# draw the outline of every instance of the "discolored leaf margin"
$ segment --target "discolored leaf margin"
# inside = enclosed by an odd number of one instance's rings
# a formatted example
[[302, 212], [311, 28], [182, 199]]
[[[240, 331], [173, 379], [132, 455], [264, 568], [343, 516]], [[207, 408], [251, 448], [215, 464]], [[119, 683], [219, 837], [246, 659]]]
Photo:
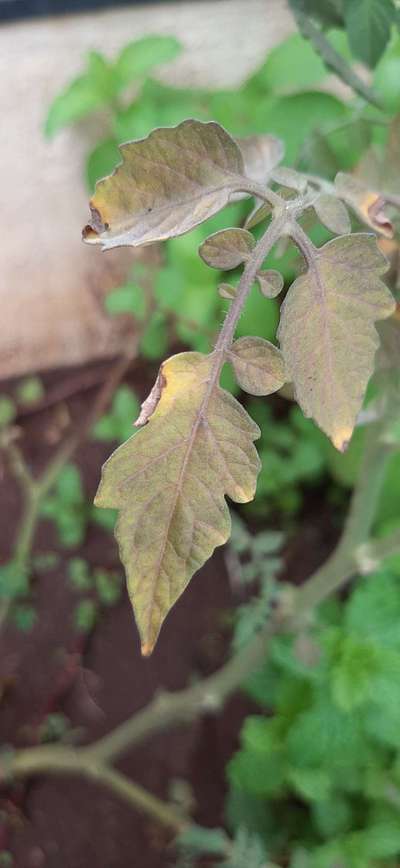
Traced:
[[91, 203], [91, 220], [83, 231], [83, 241], [93, 244], [101, 244], [103, 250], [121, 246], [140, 246], [184, 234], [223, 208], [235, 194], [251, 191], [254, 182], [245, 177], [244, 159], [239, 146], [223, 128], [214, 122], [201, 122], [189, 118], [175, 127], [155, 129], [147, 138], [120, 146], [122, 162], [110, 176], [98, 182]]
[[336, 176], [335, 181], [335, 186], [338, 196], [352, 208], [361, 222], [372, 228], [376, 232], [389, 239], [393, 238], [394, 232], [392, 223], [385, 213], [384, 210], [386, 203], [384, 194], [368, 189], [359, 179], [340, 171]]
[[254, 237], [247, 230], [239, 228], [229, 228], [217, 232], [208, 237], [202, 244], [199, 249], [199, 254], [205, 263], [211, 267], [221, 270], [229, 270], [235, 268], [248, 259], [256, 243]]
[[143, 655], [149, 655], [153, 649], [165, 617], [185, 588], [193, 574], [211, 555], [215, 547], [224, 543], [230, 535], [230, 517], [225, 495], [237, 502], [247, 502], [253, 498], [260, 464], [253, 441], [261, 435], [259, 429], [236, 400], [214, 382], [215, 358], [190, 351], [174, 356], [162, 364], [153, 397], [141, 411], [147, 424], [111, 455], [102, 470], [102, 478], [95, 500], [96, 506], [119, 509], [116, 535], [127, 574], [128, 588], [141, 638]]
[[285, 384], [285, 369], [282, 354], [273, 344], [262, 338], [256, 337], [243, 337], [234, 342], [228, 354], [228, 359], [232, 365], [238, 382], [242, 389], [251, 395], [260, 396], [265, 396], [277, 391]]
[[350, 440], [357, 415], [361, 408], [366, 387], [373, 370], [375, 352], [379, 344], [378, 335], [374, 323], [391, 315], [395, 307], [393, 297], [379, 277], [387, 270], [387, 261], [380, 251], [374, 236], [360, 233], [334, 239], [315, 251], [306, 273], [297, 278], [291, 286], [281, 309], [281, 321], [278, 334], [285, 362], [288, 380], [294, 383], [296, 398], [306, 416], [311, 416], [339, 450], [343, 451]]

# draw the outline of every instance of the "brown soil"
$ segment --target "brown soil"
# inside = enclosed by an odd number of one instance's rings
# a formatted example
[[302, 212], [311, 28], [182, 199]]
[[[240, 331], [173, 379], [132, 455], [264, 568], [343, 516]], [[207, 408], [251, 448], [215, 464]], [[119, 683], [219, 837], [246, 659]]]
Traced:
[[[83, 637], [74, 627], [73, 612], [79, 598], [66, 577], [68, 557], [81, 554], [93, 566], [118, 567], [118, 555], [112, 537], [91, 524], [80, 551], [60, 549], [53, 526], [43, 520], [35, 542], [35, 552], [60, 551], [60, 562], [55, 569], [39, 574], [31, 590], [38, 617], [36, 625], [26, 634], [9, 625], [0, 637], [0, 742], [22, 747], [37, 743], [41, 726], [49, 713], [65, 713], [80, 743], [92, 742], [146, 704], [160, 687], [171, 690], [182, 688], [194, 677], [206, 675], [223, 662], [229, 643], [226, 614], [237, 601], [228, 579], [221, 549], [197, 575], [170, 615], [153, 656], [147, 661], [140, 657], [136, 629], [126, 592], [116, 606], [104, 613], [90, 636]], [[16, 868], [163, 868], [174, 862], [167, 833], [154, 822], [138, 814], [106, 790], [80, 778], [38, 777], [0, 794], [0, 852], [10, 851]], [[193, 724], [163, 733], [125, 755], [118, 767], [160, 797], [168, 797], [172, 781], [183, 778], [192, 788], [197, 823], [210, 826], [222, 825], [225, 788], [224, 766], [237, 743], [242, 720], [253, 706], [241, 695], [233, 699], [219, 717], [207, 716]], [[94, 394], [93, 382], [101, 377], [106, 366], [49, 375], [46, 380], [46, 407], [37, 412], [20, 413], [21, 444], [34, 472], [44, 467], [57, 439], [64, 437], [69, 423], [78, 424]], [[314, 495], [302, 528], [287, 549], [285, 577], [298, 582], [323, 559], [335, 536], [321, 492]], [[1, 562], [9, 557], [20, 508], [19, 491], [4, 461], [0, 466], [3, 505], [0, 532]], [[100, 465], [110, 451], [110, 445], [91, 441], [80, 448], [76, 460], [83, 474], [87, 496], [91, 499], [97, 486]], [[154, 370], [136, 368], [129, 380], [140, 395], [145, 395], [154, 378]], [[56, 400], [69, 394], [68, 401]]]

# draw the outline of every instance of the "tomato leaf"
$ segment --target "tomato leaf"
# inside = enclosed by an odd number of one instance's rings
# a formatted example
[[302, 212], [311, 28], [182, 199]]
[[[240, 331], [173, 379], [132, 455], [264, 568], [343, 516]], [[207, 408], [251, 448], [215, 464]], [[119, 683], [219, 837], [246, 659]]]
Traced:
[[112, 175], [98, 182], [94, 196], [90, 203], [92, 219], [83, 232], [84, 241], [101, 245], [105, 249], [126, 245], [138, 246], [184, 234], [223, 208], [235, 192], [245, 192], [251, 184], [244, 176], [243, 156], [237, 144], [224, 129], [214, 122], [204, 123], [194, 120], [187, 120], [175, 127], [155, 129], [147, 138], [120, 146], [123, 162]]
[[287, 370], [287, 379], [294, 382], [296, 397], [306, 416], [311, 416], [331, 439], [337, 449], [344, 451], [351, 437], [357, 415], [361, 407], [366, 387], [373, 370], [375, 352], [379, 342], [374, 322], [389, 316], [395, 308], [393, 297], [379, 277], [387, 270], [387, 262], [377, 246], [375, 236], [360, 234], [338, 237], [317, 250], [308, 270], [294, 281], [283, 304], [279, 336]]
[[255, 337], [243, 337], [234, 342], [228, 356], [229, 360], [232, 364], [236, 377], [241, 388], [250, 394], [260, 396], [269, 395], [282, 387], [285, 381], [285, 374], [283, 358], [279, 350], [271, 343], [261, 338]]
[[215, 233], [207, 238], [202, 244], [199, 249], [199, 254], [205, 263], [211, 267], [222, 270], [229, 270], [235, 268], [248, 259], [256, 243], [254, 238], [248, 230], [237, 228], [230, 228]]
[[260, 434], [258, 427], [233, 397], [212, 382], [214, 357], [192, 352], [176, 355], [162, 364], [156, 387], [142, 409], [141, 421], [148, 422], [109, 458], [104, 467], [95, 505], [120, 509], [116, 531], [121, 557], [127, 572], [128, 587], [141, 637], [143, 655], [151, 654], [165, 617], [187, 585], [193, 574], [211, 555], [215, 547], [224, 543], [230, 535], [230, 518], [225, 495], [237, 502], [247, 502], [254, 497], [259, 461], [253, 442]]

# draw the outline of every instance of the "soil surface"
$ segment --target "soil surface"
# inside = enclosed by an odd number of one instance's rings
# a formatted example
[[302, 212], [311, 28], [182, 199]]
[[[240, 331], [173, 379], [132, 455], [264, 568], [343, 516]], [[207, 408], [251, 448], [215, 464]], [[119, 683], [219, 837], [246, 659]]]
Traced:
[[[227, 614], [239, 601], [226, 573], [223, 550], [218, 549], [212, 559], [198, 572], [168, 618], [151, 659], [140, 658], [138, 637], [126, 591], [117, 605], [105, 611], [89, 635], [77, 631], [73, 619], [79, 596], [66, 576], [69, 557], [83, 556], [92, 567], [120, 568], [114, 537], [90, 523], [81, 549], [61, 549], [53, 524], [42, 520], [33, 549], [38, 553], [58, 551], [61, 559], [55, 568], [36, 574], [32, 587], [32, 601], [39, 615], [33, 629], [25, 633], [8, 624], [0, 636], [0, 743], [19, 747], [37, 744], [48, 714], [63, 713], [68, 719], [77, 743], [89, 743], [108, 732], [146, 704], [158, 689], [177, 690], [218, 667], [225, 660], [230, 640]], [[165, 868], [174, 862], [167, 831], [135, 811], [104, 788], [79, 778], [42, 776], [12, 787], [0, 793], [0, 852], [12, 853], [14, 868]], [[219, 716], [206, 716], [191, 725], [168, 730], [124, 755], [117, 767], [161, 798], [170, 797], [180, 779], [189, 783], [195, 821], [206, 826], [221, 826], [226, 788], [224, 767], [237, 744], [242, 720], [254, 707], [245, 696], [237, 695]], [[34, 474], [42, 470], [59, 441], [81, 422], [109, 366], [100, 365], [46, 375], [46, 397], [39, 408], [22, 412], [17, 421], [21, 435], [19, 442]], [[287, 546], [284, 579], [299, 582], [321, 562], [332, 546], [337, 532], [331, 525], [322, 490], [307, 498], [307, 510], [297, 534]], [[19, 490], [2, 455], [0, 466], [2, 490], [2, 520], [0, 526], [0, 561], [5, 562], [10, 555], [21, 506]], [[78, 449], [75, 460], [81, 470], [88, 499], [92, 499], [98, 483], [100, 466], [113, 447], [91, 440]], [[135, 367], [128, 379], [140, 396], [145, 397], [154, 380], [155, 369]], [[12, 392], [13, 384], [4, 384]]]

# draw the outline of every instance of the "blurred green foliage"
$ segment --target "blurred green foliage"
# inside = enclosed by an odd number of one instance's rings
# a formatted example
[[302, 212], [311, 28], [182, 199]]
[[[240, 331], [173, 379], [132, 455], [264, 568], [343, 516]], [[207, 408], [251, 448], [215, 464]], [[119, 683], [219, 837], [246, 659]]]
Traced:
[[[241, 736], [241, 746], [227, 766], [230, 789], [227, 805], [227, 817], [232, 828], [244, 825], [264, 843], [269, 857], [294, 868], [303, 864], [311, 868], [395, 866], [400, 852], [400, 629], [400, 558], [393, 558], [377, 573], [359, 582], [344, 605], [332, 600], [322, 606], [313, 624], [295, 636], [274, 638], [268, 661], [247, 683], [247, 692], [265, 711], [246, 719]], [[247, 632], [246, 621], [253, 625], [253, 601], [239, 609], [236, 629], [241, 636]]]

